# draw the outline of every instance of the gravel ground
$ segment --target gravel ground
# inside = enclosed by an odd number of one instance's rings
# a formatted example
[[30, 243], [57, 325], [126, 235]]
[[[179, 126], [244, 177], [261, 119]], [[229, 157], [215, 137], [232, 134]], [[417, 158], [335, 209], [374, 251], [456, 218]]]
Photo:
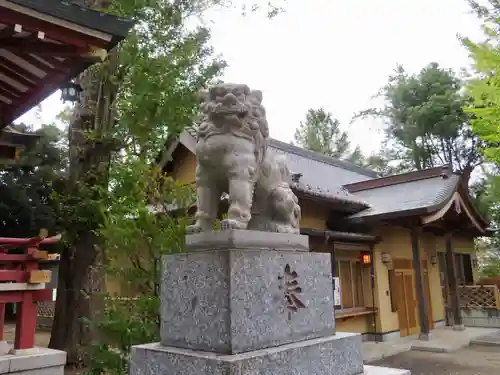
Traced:
[[403, 353], [377, 361], [371, 362], [370, 365], [384, 366], [411, 370], [411, 375], [500, 375], [500, 347], [475, 346], [471, 346], [452, 353], [438, 353], [411, 351]]

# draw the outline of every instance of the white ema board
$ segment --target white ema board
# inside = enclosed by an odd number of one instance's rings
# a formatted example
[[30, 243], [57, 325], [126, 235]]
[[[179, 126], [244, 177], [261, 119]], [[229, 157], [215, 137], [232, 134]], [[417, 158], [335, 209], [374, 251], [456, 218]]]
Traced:
[[341, 306], [341, 292], [340, 281], [339, 277], [333, 277], [332, 280], [333, 280], [334, 294], [334, 305], [337, 306]]

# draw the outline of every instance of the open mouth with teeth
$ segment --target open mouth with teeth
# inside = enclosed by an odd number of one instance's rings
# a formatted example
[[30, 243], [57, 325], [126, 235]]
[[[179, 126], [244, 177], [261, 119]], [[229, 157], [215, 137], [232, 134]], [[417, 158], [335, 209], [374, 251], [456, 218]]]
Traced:
[[239, 106], [235, 106], [227, 107], [222, 106], [222, 107], [217, 108], [214, 113], [219, 116], [234, 116], [234, 115], [241, 119], [243, 119], [248, 114], [248, 110], [245, 109]]

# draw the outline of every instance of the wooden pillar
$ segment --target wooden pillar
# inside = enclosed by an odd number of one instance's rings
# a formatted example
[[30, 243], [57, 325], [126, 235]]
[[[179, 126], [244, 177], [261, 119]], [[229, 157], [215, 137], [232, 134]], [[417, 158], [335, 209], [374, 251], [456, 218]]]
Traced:
[[413, 260], [413, 265], [415, 276], [416, 293], [419, 315], [420, 334], [419, 339], [428, 341], [430, 333], [428, 311], [427, 301], [425, 297], [424, 285], [419, 239], [419, 234], [420, 228], [414, 225], [411, 229], [411, 237]]
[[459, 296], [456, 268], [454, 257], [452, 242], [452, 234], [448, 232], [445, 236], [446, 248], [446, 262], [447, 276], [449, 288], [449, 296], [450, 304], [454, 322], [453, 327], [454, 330], [463, 330], [464, 328], [460, 311]]

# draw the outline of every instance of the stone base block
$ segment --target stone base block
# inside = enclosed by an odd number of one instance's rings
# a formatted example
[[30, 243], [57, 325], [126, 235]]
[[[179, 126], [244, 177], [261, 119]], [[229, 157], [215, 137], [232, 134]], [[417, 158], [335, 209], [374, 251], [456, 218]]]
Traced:
[[61, 351], [44, 348], [34, 348], [32, 349], [18, 351], [14, 351], [10, 354], [0, 356], [0, 374], [33, 375], [64, 375], [64, 367], [66, 363], [66, 353]]
[[410, 370], [402, 369], [389, 368], [385, 367], [371, 366], [366, 365], [365, 367], [364, 365], [364, 370], [363, 375], [411, 375]]
[[[248, 231], [204, 232], [186, 237], [186, 242], [196, 247], [197, 251], [163, 257], [163, 270], [161, 304], [161, 345], [229, 354], [234, 354], [273, 347], [299, 341], [329, 336], [335, 333], [335, 327], [330, 258], [329, 254], [286, 250], [278, 251], [264, 247], [265, 239], [276, 247], [297, 246], [304, 241], [305, 236]], [[236, 248], [223, 248], [229, 243]], [[210, 245], [214, 250], [206, 250]]]
[[[286, 375], [353, 375], [362, 374], [364, 370], [361, 348], [361, 335], [350, 333], [338, 333], [332, 336], [303, 341], [271, 348], [230, 355], [223, 355], [211, 352], [196, 351], [163, 346], [159, 343], [135, 346], [132, 350], [129, 375]], [[369, 375], [405, 375], [408, 373], [380, 372], [375, 372], [371, 367], [367, 367]]]

